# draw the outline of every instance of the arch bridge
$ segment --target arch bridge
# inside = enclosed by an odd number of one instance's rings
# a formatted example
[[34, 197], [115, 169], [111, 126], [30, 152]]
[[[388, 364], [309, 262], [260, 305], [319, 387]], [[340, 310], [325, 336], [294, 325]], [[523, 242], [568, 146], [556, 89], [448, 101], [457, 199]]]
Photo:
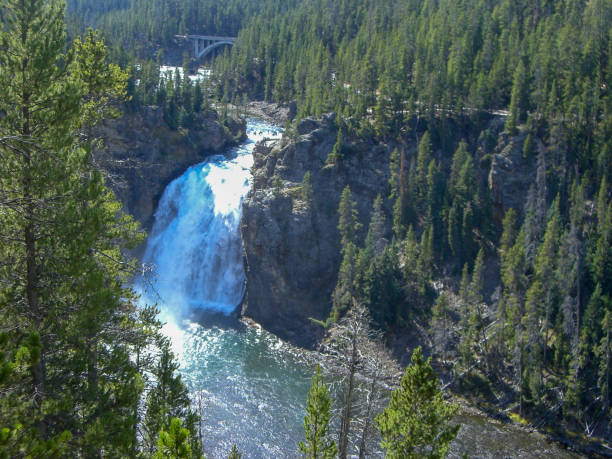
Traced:
[[190, 40], [194, 42], [194, 53], [196, 60], [211, 53], [216, 48], [223, 45], [227, 45], [232, 46], [237, 38], [235, 37], [211, 36], [207, 35], [178, 35], [175, 37]]

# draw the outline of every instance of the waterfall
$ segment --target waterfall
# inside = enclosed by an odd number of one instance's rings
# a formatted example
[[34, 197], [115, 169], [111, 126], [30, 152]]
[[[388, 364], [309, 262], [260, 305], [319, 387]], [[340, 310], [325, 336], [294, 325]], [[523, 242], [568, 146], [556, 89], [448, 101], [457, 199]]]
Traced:
[[218, 155], [190, 168], [181, 176], [168, 185], [159, 203], [153, 228], [148, 239], [143, 261], [147, 265], [152, 267], [154, 274], [150, 283], [152, 288], [146, 288], [141, 280], [139, 289], [145, 302], [158, 302], [164, 315], [173, 315], [176, 319], [185, 317], [194, 310], [206, 310], [230, 314], [240, 302], [244, 294], [245, 282], [239, 227], [241, 215], [241, 204], [251, 185], [252, 152], [256, 142], [265, 138], [278, 138], [281, 131], [263, 123], [249, 122], [247, 128], [248, 140], [226, 155]]

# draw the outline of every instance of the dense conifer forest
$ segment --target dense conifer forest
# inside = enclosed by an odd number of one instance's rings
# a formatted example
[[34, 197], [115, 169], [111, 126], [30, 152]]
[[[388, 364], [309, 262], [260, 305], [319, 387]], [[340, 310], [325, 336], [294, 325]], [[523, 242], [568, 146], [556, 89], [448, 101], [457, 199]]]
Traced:
[[[463, 372], [476, 368], [493, 384], [506, 383], [516, 389], [517, 411], [551, 424], [563, 419], [581, 431], [605, 430], [610, 421], [610, 376], [611, 220], [612, 126], [610, 122], [612, 63], [612, 5], [605, 1], [484, 1], [355, 1], [310, 1], [273, 17], [259, 15], [241, 30], [238, 40], [250, 45], [234, 47], [231, 54], [215, 62], [225, 98], [241, 93], [279, 102], [297, 101], [298, 118], [334, 110], [343, 115], [338, 125], [338, 141], [328, 163], [342, 162], [342, 131], [395, 143], [388, 195], [375, 202], [367, 239], [359, 243], [349, 189], [343, 197], [339, 211], [344, 257], [333, 302], [333, 315], [341, 315], [354, 298], [367, 305], [378, 324], [388, 330], [419, 314], [430, 317], [435, 350], [444, 361], [449, 345], [462, 361]], [[523, 154], [536, 172], [521, 209], [496, 209], [482, 171], [497, 140], [487, 128], [487, 121], [498, 114], [505, 120], [505, 135], [522, 143]], [[498, 265], [502, 293], [496, 309], [483, 305], [483, 277], [493, 277]], [[377, 255], [372, 245], [382, 228], [383, 209], [392, 206], [393, 242]], [[461, 279], [452, 301], [461, 305], [450, 308], [448, 295], [432, 292], [432, 282], [451, 271]], [[457, 336], [439, 332], [448, 327], [451, 313], [459, 313]], [[478, 138], [480, 148], [469, 151], [463, 139]], [[416, 136], [419, 151], [407, 153], [404, 146]], [[466, 126], [457, 136], [456, 123]]]
[[[66, 17], [60, 2], [1, 0], [0, 67], [0, 380], [0, 456], [61, 455], [73, 450], [83, 457], [154, 455], [200, 457], [197, 421], [167, 342], [160, 334], [154, 308], [137, 308], [133, 292], [124, 285], [136, 266], [122, 258], [120, 250], [143, 239], [137, 225], [121, 211], [92, 160], [95, 126], [104, 119], [143, 105], [161, 105], [168, 126], [196, 130], [198, 113], [251, 99], [298, 106], [296, 119], [285, 128], [289, 141], [299, 120], [336, 111], [337, 140], [325, 167], [340, 167], [350, 153], [345, 140], [357, 136], [390, 146], [388, 191], [373, 202], [369, 226], [361, 228], [350, 188], [343, 191], [338, 212], [342, 260], [326, 326], [329, 330], [346, 318], [356, 303], [364, 307], [378, 329], [390, 336], [407, 333], [415, 321], [427, 329], [426, 348], [436, 367], [452, 377], [455, 391], [485, 397], [491, 404], [535, 425], [608, 438], [612, 435], [612, 336], [612, 3], [608, 0], [253, 0], [69, 0]], [[237, 36], [236, 44], [212, 59], [213, 77], [200, 85], [180, 76], [159, 80], [165, 50], [177, 47], [175, 35], [187, 32]], [[519, 145], [533, 179], [516, 209], [496, 206], [487, 175], [498, 144]], [[312, 426], [312, 419], [329, 419], [327, 389], [317, 372], [308, 400], [303, 453], [322, 448], [324, 458], [337, 454], [337, 445]], [[431, 368], [418, 350], [394, 400], [398, 411], [416, 368], [431, 377]], [[454, 412], [434, 393], [441, 419]], [[394, 429], [388, 414], [377, 418], [381, 430]], [[309, 176], [301, 185], [306, 201], [313, 198]], [[502, 406], [490, 401], [501, 387], [506, 400]], [[395, 448], [401, 447], [385, 438], [390, 458]], [[491, 130], [496, 119], [502, 128]]]
[[143, 236], [133, 219], [125, 214], [105, 184], [104, 172], [97, 167], [92, 155], [97, 141], [92, 130], [102, 119], [117, 116], [116, 104], [126, 97], [127, 73], [106, 60], [106, 47], [98, 34], [90, 30], [67, 46], [63, 5], [59, 2], [9, 0], [0, 2], [3, 25], [0, 36], [0, 328], [0, 457], [135, 457], [141, 452], [159, 452], [157, 457], [172, 457], [161, 452], [180, 446], [185, 453], [179, 457], [201, 457], [201, 447], [196, 432], [197, 421], [166, 337], [162, 337], [155, 307], [137, 307], [135, 293], [126, 285], [137, 265], [123, 258], [120, 250], [140, 244]]

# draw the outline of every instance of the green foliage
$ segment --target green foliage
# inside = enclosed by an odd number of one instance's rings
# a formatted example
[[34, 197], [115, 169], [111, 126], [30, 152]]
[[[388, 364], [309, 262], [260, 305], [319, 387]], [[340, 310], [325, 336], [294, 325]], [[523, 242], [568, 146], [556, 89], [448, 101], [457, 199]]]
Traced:
[[511, 96], [509, 111], [510, 112], [506, 122], [506, 131], [511, 135], [516, 133], [517, 126], [525, 119], [528, 102], [528, 92], [527, 71], [523, 59], [519, 59], [518, 65], [514, 72]]
[[305, 203], [306, 203], [311, 207], [313, 202], [314, 196], [311, 180], [311, 175], [309, 170], [305, 174], [301, 183], [301, 196]]
[[178, 365], [170, 348], [170, 344], [167, 338], [159, 338], [158, 346], [160, 350], [160, 354], [152, 371], [154, 386], [148, 391], [145, 403], [145, 415], [143, 421], [143, 439], [145, 447], [149, 452], [153, 453], [163, 430], [172, 429], [171, 423], [175, 418], [180, 421], [183, 430], [187, 430], [190, 439], [189, 443], [190, 449], [195, 453], [201, 450], [197, 437], [199, 419], [191, 409], [191, 405], [187, 388], [181, 377], [177, 372]]
[[354, 244], [349, 242], [344, 248], [343, 253], [343, 259], [339, 270], [337, 283], [332, 295], [332, 311], [330, 317], [331, 322], [335, 322], [352, 304], [353, 299], [356, 297], [356, 285], [359, 273], [358, 268], [358, 249]]
[[[48, 355], [47, 336], [63, 336], [64, 321], [50, 319], [52, 312], [88, 308], [87, 321], [110, 323], [112, 316], [103, 306], [125, 298], [123, 317], [134, 313], [120, 281], [109, 286], [102, 274], [111, 264], [84, 251], [91, 246], [108, 256], [119, 256], [111, 244], [135, 233], [133, 224], [123, 219], [116, 229], [118, 210], [111, 197], [93, 199], [104, 186], [101, 174], [93, 173], [75, 200], [87, 206], [63, 206], [61, 198], [90, 173], [78, 168], [90, 156], [93, 140], [68, 149], [76, 132], [84, 133], [103, 116], [113, 116], [113, 100], [132, 97], [129, 107], [157, 104], [172, 129], [198, 129], [198, 114], [207, 110], [207, 97], [214, 94], [227, 114], [227, 103], [244, 97], [297, 104], [298, 118], [333, 111], [338, 113], [338, 137], [327, 163], [341, 165], [343, 139], [355, 133], [397, 145], [390, 162], [389, 197], [381, 209], [393, 208], [393, 248], [387, 250], [374, 223], [362, 249], [356, 205], [350, 196], [342, 201], [339, 228], [343, 246], [342, 263], [333, 302], [336, 317], [355, 300], [369, 302], [373, 314], [388, 326], [414, 316], [428, 317], [433, 282], [440, 273], [456, 274], [466, 266], [460, 293], [465, 304], [458, 317], [469, 339], [463, 340], [466, 357], [475, 362], [493, 344], [499, 365], [484, 373], [512, 381], [522, 414], [555, 406], [570, 425], [601, 425], [610, 408], [609, 299], [612, 295], [612, 212], [609, 183], [612, 179], [611, 3], [604, 0], [573, 2], [495, 0], [487, 2], [376, 0], [273, 0], [212, 2], [199, 0], [69, 1], [70, 38], [85, 32], [85, 24], [96, 24], [104, 30], [112, 60], [131, 71], [125, 90], [121, 87], [126, 76], [109, 66], [98, 36], [88, 31], [66, 56], [58, 3], [29, 0], [24, 4], [41, 23], [54, 16], [44, 41], [30, 33], [28, 43], [19, 43], [20, 33], [9, 33], [17, 22], [4, 7], [0, 93], [0, 140], [12, 135], [14, 126], [54, 126], [54, 133], [28, 132], [42, 147], [26, 169], [19, 157], [23, 142], [2, 145], [2, 196], [21, 207], [0, 213], [7, 246], [0, 248], [2, 279], [27, 279], [27, 250], [13, 241], [25, 241], [27, 221], [44, 223], [29, 225], [39, 252], [28, 260], [40, 260], [40, 298], [26, 295], [26, 282], [0, 292], [2, 304], [46, 304], [50, 309], [33, 331], [22, 323], [36, 324], [34, 309], [28, 308], [28, 321], [15, 321], [14, 307], [4, 320], [14, 325], [0, 365], [0, 374], [16, 387], [30, 387]], [[526, 193], [526, 208], [509, 209], [501, 196], [490, 194], [485, 175], [495, 152], [497, 136], [491, 123], [475, 145], [471, 129], [501, 112], [508, 113], [500, 144], [527, 136], [522, 147], [526, 160], [538, 155], [532, 193]], [[234, 46], [213, 62], [214, 76], [209, 84], [193, 85], [188, 78], [159, 79], [163, 55], [156, 50], [173, 42], [175, 33], [237, 34], [244, 46]], [[88, 337], [76, 356], [97, 355], [97, 365], [77, 364], [72, 374], [91, 374], [93, 379], [75, 384], [72, 394], [96, 395], [92, 367], [111, 365], [105, 344], [121, 337], [103, 335], [104, 325], [69, 338]], [[481, 299], [480, 250], [485, 248], [493, 266], [498, 253], [502, 286], [495, 325]], [[87, 408], [72, 440], [106, 436], [93, 411]], [[82, 230], [77, 221], [110, 230], [104, 244], [96, 245], [93, 228], [81, 246], [74, 242]], [[19, 82], [43, 109], [32, 111], [29, 125], [22, 118]], [[55, 294], [57, 279], [82, 272], [76, 292]], [[41, 424], [35, 403], [25, 409], [32, 421], [19, 431], [35, 432]], [[31, 196], [23, 196], [24, 170], [32, 172]], [[131, 394], [142, 389], [136, 371], [128, 374]], [[28, 61], [24, 79], [21, 56], [35, 48], [37, 58]], [[460, 125], [468, 144], [453, 138], [452, 125]], [[70, 395], [62, 403], [88, 407], [81, 397]], [[80, 257], [86, 260], [52, 275], [48, 266], [69, 266]], [[41, 346], [23, 345], [33, 333], [39, 333]], [[69, 228], [71, 233], [51, 241], [55, 229]], [[24, 201], [41, 203], [30, 215]], [[410, 143], [423, 132], [416, 155]], [[277, 176], [272, 185], [280, 195], [283, 183]], [[308, 202], [309, 188], [304, 182], [301, 196]], [[16, 8], [20, 2], [5, 0], [1, 5]], [[57, 424], [53, 433], [61, 436], [65, 426]], [[41, 152], [57, 152], [60, 162]], [[131, 366], [123, 353], [120, 368]], [[105, 295], [90, 294], [103, 285]], [[450, 168], [447, 154], [455, 150]], [[56, 258], [53, 243], [61, 248]], [[139, 55], [138, 66], [130, 53]]]
[[375, 199], [373, 205], [365, 243], [366, 249], [371, 248], [373, 252], [379, 254], [384, 246], [384, 238], [386, 230], [386, 221], [383, 209], [383, 203], [382, 196], [378, 195]]
[[136, 308], [136, 294], [129, 288], [136, 263], [124, 259], [121, 252], [140, 243], [143, 237], [133, 219], [125, 214], [106, 185], [104, 174], [93, 160], [93, 152], [100, 143], [92, 134], [102, 119], [118, 115], [115, 105], [125, 99], [128, 75], [107, 61], [107, 50], [99, 35], [91, 30], [68, 46], [65, 39], [63, 2], [38, 0], [17, 1], [8, 0], [0, 2], [3, 29], [0, 33], [0, 143], [0, 224], [3, 228], [0, 247], [0, 318], [6, 331], [0, 337], [0, 438], [2, 453], [9, 457], [61, 457], [68, 455], [87, 457], [132, 457], [138, 454], [141, 398], [152, 359], [148, 355], [159, 329], [155, 307]]
[[446, 359], [446, 354], [450, 341], [450, 332], [449, 330], [451, 321], [450, 312], [451, 312], [448, 295], [446, 293], [442, 293], [436, 300], [432, 309], [432, 314], [430, 322], [430, 334], [432, 335], [434, 344], [433, 348], [435, 353], [443, 359]]
[[235, 444], [232, 446], [232, 450], [230, 452], [230, 456], [229, 454], [228, 459], [240, 459], [242, 458], [242, 454], [238, 451], [237, 447]]
[[312, 378], [312, 382], [310, 390], [307, 397], [306, 412], [304, 419], [305, 442], [299, 442], [299, 450], [303, 453], [305, 458], [312, 459], [333, 459], [337, 453], [337, 447], [335, 441], [329, 439], [329, 423], [331, 416], [331, 401], [328, 388], [324, 382], [321, 375], [320, 367], [317, 366], [315, 375]]
[[341, 195], [338, 212], [339, 218], [338, 229], [340, 233], [343, 250], [347, 247], [349, 243], [353, 244], [357, 244], [357, 238], [361, 225], [358, 220], [358, 211], [349, 186], [346, 186]]
[[523, 145], [523, 158], [527, 159], [531, 158], [532, 155], [534, 150], [533, 139], [532, 135], [533, 134], [529, 133], [526, 138]]
[[382, 438], [381, 446], [386, 450], [386, 457], [402, 459], [413, 458], [441, 458], [446, 456], [451, 442], [456, 436], [460, 425], [449, 426], [459, 407], [446, 402], [439, 387], [438, 379], [430, 364], [430, 359], [424, 362], [420, 346], [412, 354], [412, 364], [407, 367], [399, 388], [392, 393], [388, 407], [376, 417], [376, 422], [381, 432]]
[[[446, 0], [424, 7], [420, 1], [380, 0], [290, 2], [262, 1], [245, 10], [253, 15], [240, 31], [239, 39], [249, 47], [233, 47], [228, 55], [216, 62], [219, 82], [231, 92], [249, 91], [250, 96], [285, 102], [296, 100], [301, 117], [333, 110], [345, 117], [356, 131], [388, 138], [406, 129], [404, 121], [417, 114], [431, 117], [458, 113], [483, 114], [498, 110], [509, 110], [508, 131], [514, 131], [530, 112], [568, 115], [579, 122], [592, 123], [607, 118], [598, 116], [609, 109], [604, 100], [610, 95], [600, 84], [609, 80], [609, 32], [604, 25], [612, 20], [612, 8], [603, 1], [588, 3], [581, 9], [559, 1], [534, 5], [526, 1], [499, 0], [464, 4]], [[207, 7], [193, 15], [199, 17]]]
[[157, 444], [157, 449], [153, 457], [156, 459], [183, 459], [191, 457], [191, 452], [192, 453], [189, 442], [189, 430], [182, 427], [182, 421], [177, 418], [171, 418], [169, 425], [168, 430], [162, 430], [159, 434], [159, 438]]
[[390, 174], [389, 185], [390, 191], [389, 198], [392, 202], [399, 196], [402, 176], [401, 167], [401, 159], [399, 150], [396, 147], [392, 152], [390, 156], [389, 163], [389, 168]]
[[398, 258], [392, 247], [386, 247], [381, 254], [373, 259], [368, 268], [365, 275], [365, 281], [363, 286], [362, 301], [368, 308], [374, 322], [385, 330], [397, 322], [398, 312], [398, 306], [403, 299], [403, 295], [401, 287], [401, 271], [398, 265]]
[[417, 181], [417, 191], [419, 200], [423, 201], [425, 198], [427, 190], [427, 182], [426, 180], [429, 164], [431, 160], [432, 148], [429, 131], [424, 133], [424, 134], [419, 143], [418, 150], [416, 167]]
[[343, 158], [343, 140], [342, 127], [339, 127], [338, 130], [337, 138], [332, 150], [326, 159], [326, 163], [331, 165], [336, 163]]

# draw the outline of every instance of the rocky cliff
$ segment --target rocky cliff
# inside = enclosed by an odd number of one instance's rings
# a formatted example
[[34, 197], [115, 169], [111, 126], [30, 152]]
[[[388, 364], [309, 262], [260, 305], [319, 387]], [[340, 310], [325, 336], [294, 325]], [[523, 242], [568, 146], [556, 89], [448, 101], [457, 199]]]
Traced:
[[[362, 220], [367, 220], [371, 205], [377, 194], [385, 192], [388, 180], [388, 148], [363, 139], [346, 139], [344, 147], [346, 159], [337, 165], [325, 165], [326, 159], [336, 140], [337, 129], [334, 123], [334, 115], [329, 115], [320, 120], [304, 119], [297, 125], [297, 139], [257, 145], [254, 152], [253, 189], [244, 203], [241, 229], [244, 246], [244, 258], [247, 275], [247, 293], [243, 313], [282, 338], [303, 346], [311, 345], [320, 332], [319, 327], [312, 324], [309, 318], [325, 319], [329, 311], [329, 298], [335, 284], [340, 258], [337, 210], [341, 192], [348, 184], [359, 206], [359, 214]], [[311, 204], [303, 196], [301, 184], [306, 172], [310, 172], [314, 195]]]
[[167, 184], [180, 175], [190, 166], [203, 161], [206, 157], [226, 151], [228, 147], [244, 139], [246, 128], [244, 122], [231, 120], [224, 125], [220, 122], [215, 111], [209, 111], [200, 115], [195, 128], [172, 130], [163, 119], [162, 109], [156, 107], [145, 107], [132, 111], [125, 111], [121, 118], [105, 122], [99, 129], [99, 135], [105, 142], [95, 158], [108, 173], [110, 185], [123, 205], [125, 210], [134, 216], [148, 230], [152, 227], [154, 213], [158, 202]]
[[[326, 159], [336, 141], [337, 129], [334, 114], [318, 119], [306, 118], [297, 125], [296, 132], [280, 141], [259, 144], [254, 150], [253, 189], [243, 205], [243, 215], [241, 225], [247, 281], [247, 292], [241, 312], [280, 337], [302, 346], [311, 346], [320, 335], [321, 329], [309, 319], [326, 319], [331, 307], [330, 296], [335, 285], [341, 260], [337, 210], [342, 190], [348, 185], [358, 205], [360, 219], [365, 233], [372, 203], [378, 194], [387, 195], [388, 189], [390, 153], [394, 146], [358, 137], [344, 135], [343, 159], [334, 165], [326, 165]], [[503, 120], [492, 118], [485, 127], [488, 137], [471, 133], [458, 125], [450, 126], [455, 143], [446, 150], [438, 149], [434, 154], [448, 172], [456, 143], [464, 137], [477, 161], [480, 179], [492, 192], [493, 204], [500, 217], [509, 206], [521, 211], [526, 191], [535, 179], [535, 160], [522, 157], [523, 133], [511, 138], [503, 134]], [[308, 171], [311, 175], [313, 197], [311, 203], [304, 195], [300, 184]], [[417, 142], [404, 142], [408, 162], [416, 154]], [[391, 222], [391, 207], [387, 202], [387, 220]], [[544, 148], [537, 139], [535, 148]]]

